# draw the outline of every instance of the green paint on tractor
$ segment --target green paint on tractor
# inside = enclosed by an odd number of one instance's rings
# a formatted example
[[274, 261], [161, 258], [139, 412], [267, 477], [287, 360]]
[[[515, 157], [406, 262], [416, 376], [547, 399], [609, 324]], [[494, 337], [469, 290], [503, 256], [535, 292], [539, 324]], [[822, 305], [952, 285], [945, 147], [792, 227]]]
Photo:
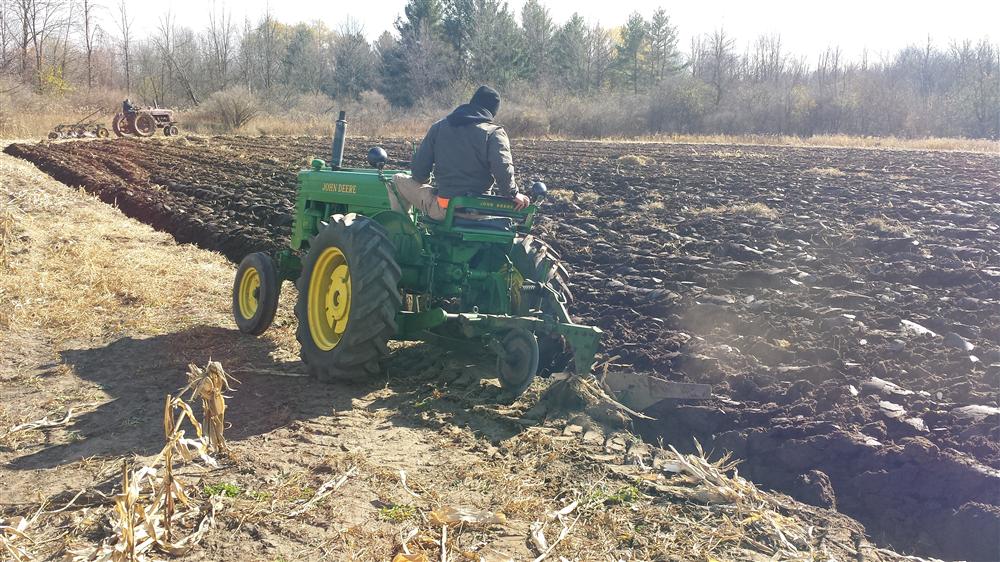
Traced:
[[499, 377], [504, 387], [517, 395], [526, 388], [537, 372], [562, 357], [579, 373], [590, 372], [600, 345], [601, 330], [573, 322], [566, 308], [569, 297], [564, 271], [553, 251], [530, 234], [545, 185], [534, 185], [535, 204], [517, 211], [509, 199], [490, 196], [453, 197], [442, 221], [432, 221], [415, 210], [408, 213], [392, 211], [388, 195], [396, 170], [385, 170], [385, 151], [371, 150], [368, 169], [342, 168], [339, 161], [343, 148], [345, 121], [342, 114], [338, 122], [331, 165], [317, 158], [299, 174], [295, 214], [289, 247], [273, 256], [250, 254], [240, 266], [234, 286], [234, 316], [242, 332], [261, 334], [273, 319], [282, 280], [296, 281], [300, 290], [296, 310], [302, 357], [311, 373], [322, 379], [361, 378], [379, 372], [378, 362], [387, 355], [386, 340], [478, 341], [498, 356]]

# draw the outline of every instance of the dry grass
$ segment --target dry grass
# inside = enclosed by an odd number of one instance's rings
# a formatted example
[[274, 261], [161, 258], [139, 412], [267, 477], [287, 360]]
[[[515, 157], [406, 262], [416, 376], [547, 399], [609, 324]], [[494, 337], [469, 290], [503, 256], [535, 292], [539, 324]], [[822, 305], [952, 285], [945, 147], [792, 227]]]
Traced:
[[845, 135], [816, 135], [808, 137], [785, 135], [769, 135], [747, 134], [736, 135], [716, 134], [661, 134], [628, 137], [622, 136], [611, 136], [594, 139], [574, 139], [557, 136], [547, 136], [543, 138], [554, 140], [589, 142], [595, 140], [624, 143], [654, 143], [724, 145], [812, 147], [915, 150], [958, 151], [1000, 154], [1000, 141], [984, 139], [949, 138], [930, 137], [926, 138], [868, 137]]
[[[422, 107], [405, 110], [391, 108], [380, 98], [341, 105], [323, 97], [305, 96], [292, 108], [286, 111], [261, 111], [256, 118], [236, 132], [248, 134], [299, 135], [331, 135], [336, 113], [333, 106], [348, 110], [351, 132], [375, 136], [398, 136], [421, 137], [431, 123], [448, 112], [450, 108]], [[963, 151], [1000, 154], [1000, 140], [928, 137], [924, 138], [872, 137], [844, 135], [816, 135], [808, 137], [755, 134], [656, 134], [635, 136], [612, 135], [588, 140], [721, 145], [834, 147], [880, 149]], [[41, 104], [11, 111], [0, 119], [0, 138], [43, 138], [56, 124], [76, 122], [89, 111], [82, 108], [76, 111], [57, 110], [55, 104]], [[214, 117], [196, 109], [178, 111], [182, 130], [214, 134], [224, 132], [214, 121]], [[90, 100], [90, 107], [113, 107], [121, 101], [120, 93], [106, 92], [100, 99]], [[514, 131], [524, 129], [521, 122], [529, 116], [515, 109], [505, 117]], [[718, 157], [757, 157], [756, 153], [725, 149]], [[536, 134], [517, 137], [556, 140], [577, 140], [549, 134]], [[113, 114], [109, 111], [92, 119], [109, 124]]]
[[550, 189], [547, 193], [546, 197], [550, 200], [564, 202], [571, 202], [574, 197], [574, 192], [564, 189]]
[[901, 236], [912, 236], [913, 232], [912, 228], [904, 224], [899, 221], [882, 217], [875, 217], [864, 220], [859, 226], [861, 229], [875, 232], [879, 234]]
[[819, 176], [830, 177], [842, 177], [847, 175], [846, 173], [839, 169], [831, 167], [814, 167], [807, 170], [806, 169], [806, 173], [814, 174]]
[[778, 220], [779, 214], [774, 210], [762, 203], [754, 202], [756, 203], [728, 205], [704, 208], [695, 212], [696, 215], [727, 215], [746, 216], [762, 218], [770, 220]]
[[643, 167], [657, 164], [656, 160], [650, 157], [633, 154], [629, 154], [618, 157], [615, 162], [620, 166], [636, 166]]
[[14, 232], [14, 222], [13, 215], [5, 209], [0, 211], [0, 271], [6, 270], [9, 259], [9, 251], [8, 249], [11, 245]]
[[710, 155], [717, 158], [738, 158], [736, 159], [747, 158], [763, 159], [769, 157], [769, 155], [758, 152], [744, 151], [741, 149], [736, 149], [732, 150], [716, 150], [711, 152]]
[[[5, 331], [33, 327], [43, 328], [57, 341], [90, 339], [131, 330], [154, 334], [187, 327], [227, 312], [228, 308], [205, 310], [206, 295], [220, 295], [213, 302], [226, 303], [233, 267], [220, 255], [206, 261], [209, 254], [190, 246], [174, 247], [167, 261], [161, 247], [172, 242], [169, 236], [129, 220], [107, 221], [109, 208], [92, 196], [68, 189], [27, 163], [2, 154], [0, 158], [0, 203], [6, 215], [0, 223], [0, 238], [6, 269], [0, 280], [0, 342]], [[190, 268], [176, 266], [180, 262], [198, 263]]]

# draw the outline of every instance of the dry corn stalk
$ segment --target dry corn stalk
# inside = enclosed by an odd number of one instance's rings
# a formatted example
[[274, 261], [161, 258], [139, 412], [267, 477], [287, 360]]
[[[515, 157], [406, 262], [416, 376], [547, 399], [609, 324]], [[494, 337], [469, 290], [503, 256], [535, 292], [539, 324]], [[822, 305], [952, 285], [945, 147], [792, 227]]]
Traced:
[[[210, 498], [210, 510], [201, 519], [194, 532], [177, 541], [172, 541], [172, 532], [177, 522], [196, 519], [204, 511], [187, 496], [182, 483], [173, 476], [175, 457], [189, 463], [199, 458], [211, 466], [218, 466], [207, 450], [209, 439], [203, 435], [201, 426], [189, 405], [179, 397], [166, 396], [163, 422], [166, 444], [150, 464], [133, 471], [123, 465], [122, 492], [115, 497], [114, 516], [112, 523], [112, 536], [95, 548], [69, 552], [68, 558], [74, 562], [131, 562], [148, 560], [148, 553], [154, 548], [172, 555], [184, 554], [203, 537], [214, 521], [218, 498]], [[185, 419], [191, 424], [197, 437], [193, 439], [186, 438], [183, 426]]]
[[[813, 553], [808, 539], [811, 531], [796, 520], [780, 513], [787, 507], [768, 495], [763, 494], [751, 483], [738, 475], [734, 468], [736, 464], [724, 458], [716, 463], [708, 462], [700, 445], [696, 442], [697, 454], [681, 455], [673, 446], [669, 447], [676, 457], [677, 465], [670, 467], [669, 472], [679, 472], [695, 487], [657, 486], [659, 490], [672, 494], [687, 489], [687, 493], [678, 494], [707, 503], [726, 504], [732, 511], [733, 519], [741, 529], [741, 539], [768, 555], [783, 559], [812, 559]], [[726, 473], [733, 471], [732, 477]]]
[[166, 509], [167, 498], [172, 496], [188, 507], [186, 511], [172, 514], [168, 520], [172, 523], [195, 518], [203, 511], [188, 498], [177, 481], [166, 482], [153, 467], [144, 466], [134, 472], [123, 466], [123, 492], [115, 496], [114, 516], [111, 522], [112, 536], [97, 547], [69, 552], [67, 558], [75, 562], [140, 562], [148, 560], [150, 551], [155, 548], [171, 555], [182, 555], [200, 540], [215, 519], [216, 503], [212, 502], [210, 511], [204, 515], [193, 533], [176, 542], [171, 542], [166, 535], [167, 520]]
[[26, 562], [36, 560], [29, 552], [23, 543], [31, 543], [35, 542], [25, 532], [38, 516], [39, 512], [30, 518], [16, 516], [9, 519], [0, 519], [0, 559], [8, 559], [18, 562]]
[[209, 446], [217, 453], [223, 453], [226, 449], [226, 444], [224, 436], [225, 423], [224, 419], [226, 406], [223, 391], [232, 390], [229, 384], [230, 380], [240, 382], [226, 374], [220, 362], [209, 361], [204, 370], [193, 364], [189, 365], [188, 379], [190, 383], [178, 393], [182, 395], [191, 389], [191, 399], [198, 397], [202, 400], [204, 415], [204, 428], [207, 433]]
[[50, 420], [47, 416], [39, 420], [28, 422], [13, 426], [6, 432], [0, 435], [0, 439], [4, 439], [17, 432], [29, 430], [42, 429], [63, 426], [67, 425], [72, 418], [74, 409], [70, 408], [63, 419], [56, 419]]
[[579, 514], [568, 526], [565, 518], [579, 506], [579, 501], [574, 501], [561, 509], [550, 512], [547, 518], [548, 521], [557, 521], [562, 525], [555, 541], [549, 544], [544, 533], [544, 528], [547, 522], [537, 521], [531, 523], [530, 530], [529, 539], [531, 543], [540, 554], [532, 562], [541, 562], [550, 556], [556, 547], [567, 537], [581, 517]]
[[13, 237], [14, 223], [13, 215], [9, 211], [0, 212], [0, 270], [6, 269], [9, 258], [9, 253], [8, 248]]
[[345, 484], [348, 479], [356, 472], [357, 466], [352, 466], [348, 471], [339, 477], [327, 481], [322, 484], [313, 497], [300, 506], [289, 513], [290, 518], [303, 513], [314, 507], [317, 503], [336, 491]]

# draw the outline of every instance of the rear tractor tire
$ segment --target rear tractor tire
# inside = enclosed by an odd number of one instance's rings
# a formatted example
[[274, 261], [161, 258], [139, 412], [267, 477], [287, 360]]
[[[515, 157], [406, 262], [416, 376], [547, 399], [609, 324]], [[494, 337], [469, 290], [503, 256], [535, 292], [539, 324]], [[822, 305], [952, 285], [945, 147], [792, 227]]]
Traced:
[[156, 120], [150, 113], [137, 113], [134, 119], [134, 124], [133, 128], [136, 134], [141, 137], [150, 137], [155, 133], [157, 128]]
[[269, 255], [262, 253], [248, 254], [241, 262], [235, 277], [233, 289], [233, 313], [236, 324], [241, 332], [253, 335], [260, 335], [272, 324], [277, 308], [281, 281], [273, 261]]
[[381, 373], [380, 361], [388, 355], [388, 341], [397, 334], [396, 315], [401, 308], [402, 298], [398, 288], [401, 271], [394, 257], [394, 247], [382, 227], [370, 218], [349, 214], [333, 216], [329, 224], [312, 239], [297, 284], [299, 294], [295, 312], [298, 321], [297, 338], [301, 346], [301, 356], [311, 375], [323, 382], [364, 379]]
[[123, 137], [128, 134], [130, 129], [128, 117], [122, 113], [117, 113], [112, 120], [112, 129], [117, 137]]

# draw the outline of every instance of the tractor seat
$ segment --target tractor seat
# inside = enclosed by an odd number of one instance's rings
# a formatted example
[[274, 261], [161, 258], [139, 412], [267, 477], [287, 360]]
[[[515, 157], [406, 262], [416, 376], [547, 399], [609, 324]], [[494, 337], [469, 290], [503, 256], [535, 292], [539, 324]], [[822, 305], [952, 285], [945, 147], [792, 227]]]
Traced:
[[484, 216], [476, 218], [466, 217], [460, 217], [456, 216], [453, 222], [454, 226], [465, 228], [483, 228], [492, 230], [507, 231], [511, 231], [514, 226], [514, 221], [508, 217], [488, 216]]
[[[463, 214], [463, 216], [455, 216], [453, 220], [453, 226], [460, 228], [471, 228], [493, 230], [507, 232], [512, 232], [514, 229], [514, 223], [513, 219], [507, 217], [480, 215]], [[422, 222], [433, 225], [441, 225], [444, 221], [437, 221], [425, 215], [420, 218]]]

